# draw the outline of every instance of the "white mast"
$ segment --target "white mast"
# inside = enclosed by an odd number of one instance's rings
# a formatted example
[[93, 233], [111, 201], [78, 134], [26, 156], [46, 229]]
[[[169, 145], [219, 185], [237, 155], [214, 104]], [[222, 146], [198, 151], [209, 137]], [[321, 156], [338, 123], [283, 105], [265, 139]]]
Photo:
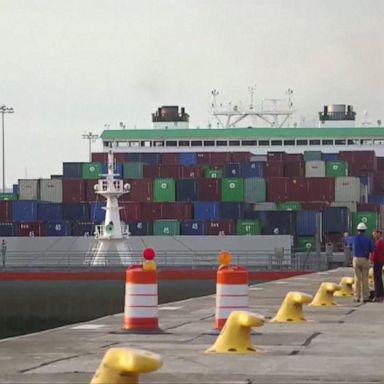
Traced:
[[121, 224], [119, 210], [121, 209], [118, 204], [118, 198], [125, 193], [129, 192], [130, 188], [129, 184], [124, 184], [123, 180], [113, 178], [119, 175], [114, 173], [114, 159], [112, 149], [108, 150], [108, 173], [101, 175], [106, 179], [99, 179], [94, 188], [96, 194], [103, 196], [106, 200], [105, 215], [105, 219], [104, 224], [96, 226], [95, 237], [98, 241], [98, 243], [93, 257], [91, 263], [92, 266], [117, 265], [128, 264], [132, 262], [127, 245], [128, 229], [126, 225]]

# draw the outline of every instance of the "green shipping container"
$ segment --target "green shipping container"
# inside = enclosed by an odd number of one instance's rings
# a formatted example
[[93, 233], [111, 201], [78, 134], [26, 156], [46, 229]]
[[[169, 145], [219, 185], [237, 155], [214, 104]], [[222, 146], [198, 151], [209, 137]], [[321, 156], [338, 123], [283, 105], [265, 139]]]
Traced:
[[265, 202], [266, 200], [266, 184], [265, 179], [261, 178], [255, 178], [246, 178], [244, 181], [244, 201], [248, 203], [258, 203]]
[[93, 162], [89, 163], [83, 163], [82, 166], [82, 178], [85, 179], [99, 179], [101, 174], [102, 174], [102, 164], [98, 162]]
[[347, 162], [343, 161], [329, 161], [327, 162], [326, 163], [326, 177], [338, 177], [347, 176], [348, 174], [348, 166]]
[[155, 220], [153, 223], [153, 234], [157, 236], [175, 236], [180, 234], [180, 223], [176, 220]]
[[154, 179], [153, 190], [154, 198], [154, 202], [174, 202], [175, 200], [176, 195], [175, 190], [175, 179], [169, 178], [162, 178], [160, 179]]
[[221, 169], [205, 169], [204, 172], [204, 177], [207, 178], [222, 178], [223, 176], [223, 170]]
[[0, 193], [0, 201], [5, 200], [17, 200], [18, 198], [17, 199], [17, 194], [13, 193], [8, 193], [4, 192], [6, 193]]
[[222, 201], [225, 202], [243, 202], [244, 200], [244, 180], [241, 178], [223, 178], [222, 181], [222, 188], [221, 193]]
[[308, 251], [314, 251], [316, 247], [316, 242], [315, 237], [311, 237], [307, 236], [309, 237], [298, 237], [297, 240], [297, 246], [296, 244], [297, 251], [301, 252]]
[[126, 179], [139, 179], [143, 178], [143, 166], [144, 164], [140, 162], [126, 162], [128, 163], [123, 163], [123, 178]]
[[261, 233], [261, 224], [259, 220], [250, 221], [248, 220], [238, 220], [236, 224], [236, 234], [239, 235], [260, 235]]
[[366, 234], [371, 237], [372, 232], [379, 227], [378, 213], [374, 212], [353, 212], [352, 214], [353, 234], [357, 234], [357, 230], [356, 228], [359, 223], [364, 223], [367, 227]]
[[304, 151], [304, 161], [321, 161], [322, 159], [322, 152], [320, 151]]
[[300, 202], [296, 202], [295, 201], [291, 202], [282, 202], [277, 204], [277, 210], [280, 211], [298, 211], [302, 210], [302, 206]]

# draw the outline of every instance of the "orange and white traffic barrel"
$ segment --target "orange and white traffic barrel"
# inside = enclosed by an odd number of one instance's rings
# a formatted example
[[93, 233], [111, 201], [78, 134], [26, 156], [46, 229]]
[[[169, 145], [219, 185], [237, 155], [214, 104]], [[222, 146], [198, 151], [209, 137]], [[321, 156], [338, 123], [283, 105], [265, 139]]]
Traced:
[[146, 248], [143, 253], [145, 260], [143, 265], [134, 265], [127, 269], [126, 276], [125, 302], [123, 330], [158, 330], [159, 326], [158, 315], [158, 285], [156, 265], [154, 261], [155, 253], [151, 248]]
[[222, 251], [219, 255], [220, 266], [217, 272], [216, 293], [215, 329], [221, 330], [232, 311], [243, 310], [248, 310], [249, 304], [248, 277], [248, 271], [244, 268], [240, 266], [230, 266], [231, 257], [230, 253], [226, 251]]

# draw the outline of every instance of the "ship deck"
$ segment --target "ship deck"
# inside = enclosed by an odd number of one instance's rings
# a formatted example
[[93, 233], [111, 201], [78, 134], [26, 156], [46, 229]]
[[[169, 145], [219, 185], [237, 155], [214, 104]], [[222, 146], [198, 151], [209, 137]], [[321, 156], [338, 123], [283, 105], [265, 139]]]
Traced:
[[[90, 381], [106, 350], [111, 347], [131, 347], [149, 350], [160, 354], [163, 358], [163, 367], [156, 372], [142, 375], [140, 382], [149, 383], [274, 383], [371, 383], [384, 382], [384, 367], [382, 363], [384, 310], [382, 303], [353, 303], [352, 298], [336, 298], [340, 306], [327, 308], [304, 307], [305, 316], [313, 321], [301, 324], [275, 324], [267, 322], [260, 328], [255, 328], [252, 336], [255, 345], [265, 351], [261, 354], [205, 354], [204, 351], [214, 343], [216, 336], [213, 332], [215, 299], [213, 295], [162, 305], [159, 312], [160, 326], [164, 332], [157, 334], [130, 334], [120, 331], [124, 315], [118, 314], [85, 323], [71, 325], [43, 332], [0, 341], [0, 383], [86, 383]], [[298, 291], [314, 294], [323, 281], [338, 282], [342, 276], [352, 276], [352, 268], [340, 268], [335, 270], [304, 275], [260, 284], [250, 288], [250, 311], [262, 314], [268, 319], [275, 315], [287, 291]]]

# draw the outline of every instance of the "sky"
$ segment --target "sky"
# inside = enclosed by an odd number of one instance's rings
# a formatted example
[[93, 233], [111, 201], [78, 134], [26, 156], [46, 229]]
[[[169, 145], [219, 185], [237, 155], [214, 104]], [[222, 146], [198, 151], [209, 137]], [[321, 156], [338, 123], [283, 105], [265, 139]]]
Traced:
[[[353, 105], [361, 121], [363, 111], [367, 111], [370, 120], [384, 119], [384, 35], [382, 31], [384, 16], [384, 1], [378, 0], [96, 0], [0, 0], [0, 28], [1, 44], [0, 67], [0, 104], [15, 108], [15, 113], [5, 115], [5, 143], [6, 185], [10, 186], [22, 178], [49, 178], [51, 174], [62, 174], [62, 162], [88, 162], [88, 142], [80, 137], [88, 131], [100, 135], [106, 124], [116, 130], [123, 121], [127, 128], [151, 128], [151, 114], [161, 105], [182, 105], [190, 115], [190, 126], [206, 126], [209, 119], [210, 93], [213, 88], [219, 90], [219, 102], [249, 102], [248, 86], [256, 86], [255, 100], [274, 97], [281, 98], [289, 87], [294, 90], [293, 99], [298, 115], [313, 116], [326, 104], [339, 103]], [[97, 142], [92, 146], [93, 151], [101, 151], [101, 144]]]

